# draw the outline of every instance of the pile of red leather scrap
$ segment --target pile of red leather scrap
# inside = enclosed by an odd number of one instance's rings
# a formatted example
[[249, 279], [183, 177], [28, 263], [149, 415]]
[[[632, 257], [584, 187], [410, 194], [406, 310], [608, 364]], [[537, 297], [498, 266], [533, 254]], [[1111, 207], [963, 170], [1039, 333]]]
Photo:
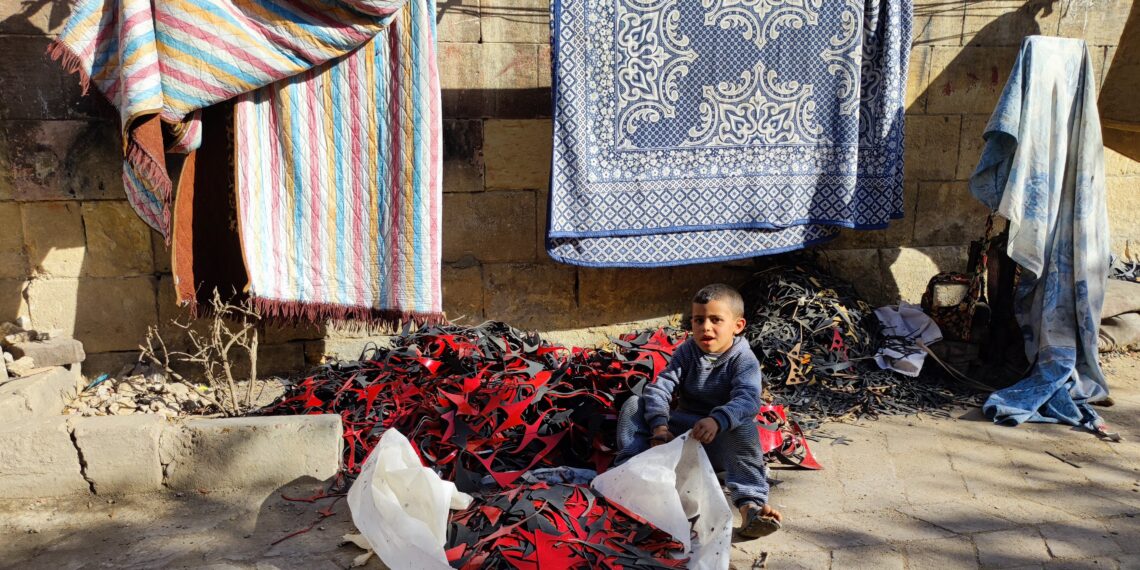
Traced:
[[452, 514], [446, 556], [453, 567], [467, 569], [490, 568], [515, 568], [521, 570], [537, 570], [541, 568], [623, 568], [657, 569], [685, 568], [682, 544], [640, 518], [592, 491], [588, 486], [538, 483], [518, 486], [498, 493], [482, 496], [467, 509]]
[[[384, 430], [392, 427], [407, 435], [424, 463], [465, 491], [477, 490], [487, 474], [500, 486], [508, 487], [530, 468], [561, 466], [584, 466], [603, 472], [613, 460], [617, 412], [624, 401], [665, 368], [675, 348], [686, 338], [684, 331], [665, 329], [624, 335], [616, 341], [617, 351], [555, 346], [501, 323], [490, 322], [476, 327], [428, 326], [396, 338], [391, 348], [374, 350], [359, 361], [329, 364], [291, 388], [281, 400], [264, 411], [270, 415], [336, 413], [343, 417], [347, 475], [354, 476]], [[818, 469], [798, 428], [780, 412], [768, 408], [757, 417], [766, 452], [785, 463]]]
[[[489, 474], [499, 486], [508, 486], [529, 469], [547, 466], [588, 466], [602, 472], [612, 462], [617, 412], [624, 400], [661, 371], [686, 333], [671, 328], [626, 335], [617, 340], [617, 351], [557, 347], [501, 323], [490, 322], [477, 327], [429, 326], [396, 338], [391, 348], [373, 350], [363, 360], [326, 365], [298, 384], [264, 414], [337, 413], [343, 417], [347, 474], [353, 476], [384, 430], [393, 426], [408, 436], [424, 463], [464, 490], [475, 490], [483, 476]], [[760, 414], [761, 431], [780, 433], [777, 457], [794, 464], [806, 446], [798, 432], [771, 425], [772, 414]]]
[[[519, 481], [528, 470], [544, 467], [588, 467], [600, 472], [609, 467], [614, 455], [617, 413], [624, 401], [662, 371], [687, 333], [672, 328], [628, 334], [615, 340], [616, 351], [555, 346], [499, 322], [473, 327], [429, 326], [397, 336], [391, 347], [369, 350], [360, 360], [323, 365], [263, 412], [272, 415], [334, 413], [342, 416], [346, 441], [344, 477], [353, 478], [385, 429], [394, 428], [405, 434], [423, 463], [463, 490], [475, 492], [475, 501], [468, 510], [453, 513], [447, 553], [453, 567], [608, 567], [661, 568], [684, 567], [681, 545], [651, 525], [596, 495], [588, 486], [552, 485]], [[818, 470], [797, 424], [789, 422], [781, 406], [764, 407], [756, 421], [765, 453], [782, 462]], [[486, 490], [488, 476], [499, 489]]]

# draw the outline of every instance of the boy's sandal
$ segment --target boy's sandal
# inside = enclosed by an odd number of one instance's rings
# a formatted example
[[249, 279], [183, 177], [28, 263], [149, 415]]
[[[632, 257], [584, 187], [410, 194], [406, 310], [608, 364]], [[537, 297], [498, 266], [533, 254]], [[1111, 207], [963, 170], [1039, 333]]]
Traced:
[[749, 511], [747, 518], [742, 523], [742, 525], [738, 532], [742, 536], [748, 538], [759, 538], [770, 535], [777, 531], [781, 528], [781, 522], [770, 516], [762, 515], [760, 509], [753, 509]]

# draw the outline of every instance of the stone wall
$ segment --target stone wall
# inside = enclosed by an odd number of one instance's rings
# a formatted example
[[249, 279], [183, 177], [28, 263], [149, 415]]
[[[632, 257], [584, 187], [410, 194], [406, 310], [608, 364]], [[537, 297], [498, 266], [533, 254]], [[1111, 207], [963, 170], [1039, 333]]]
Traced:
[[[695, 289], [710, 281], [741, 282], [749, 273], [741, 264], [642, 270], [577, 268], [552, 262], [543, 249], [551, 132], [548, 27], [549, 0], [439, 0], [439, 36], [445, 124], [444, 293], [448, 316], [468, 324], [498, 318], [522, 327], [554, 332], [566, 342], [594, 342], [632, 322], [661, 322], [675, 315]], [[43, 55], [69, 13], [67, 0], [0, 0], [0, 251], [0, 320], [27, 315], [35, 327], [71, 331], [87, 345], [89, 372], [112, 369], [129, 358], [148, 326], [182, 314], [172, 302], [168, 256], [162, 241], [129, 211], [119, 180], [119, 143], [114, 115], [98, 97], [81, 95], [78, 83]], [[1010, 1], [915, 0], [915, 33], [908, 86], [906, 217], [881, 232], [848, 232], [825, 249], [826, 258], [872, 301], [916, 300], [929, 277], [939, 270], [963, 270], [967, 242], [981, 234], [986, 211], [968, 194], [966, 183], [979, 155], [982, 130], [1002, 88], [1022, 37], [1034, 33], [1080, 37], [1089, 41], [1098, 79], [1111, 60], [1132, 0]], [[267, 327], [262, 358], [274, 370], [296, 369], [328, 352], [353, 357], [366, 341], [367, 331], [328, 326]], [[1107, 151], [1110, 214], [1115, 250], [1122, 254], [1129, 240], [1140, 239], [1140, 165]]]

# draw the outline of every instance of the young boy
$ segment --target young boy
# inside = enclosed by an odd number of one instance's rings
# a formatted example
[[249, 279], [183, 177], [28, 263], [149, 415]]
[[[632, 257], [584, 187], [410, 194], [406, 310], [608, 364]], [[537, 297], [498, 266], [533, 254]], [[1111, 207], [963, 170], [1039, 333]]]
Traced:
[[[641, 397], [633, 396], [623, 405], [619, 416], [617, 465], [648, 448], [670, 441], [675, 435], [691, 430], [691, 436], [702, 443], [715, 469], [726, 471], [725, 483], [731, 499], [741, 513], [742, 523], [739, 534], [755, 539], [780, 529], [781, 514], [768, 505], [767, 471], [754, 420], [761, 405], [761, 375], [759, 363], [745, 340], [737, 337], [745, 327], [743, 300], [738, 292], [728, 285], [714, 284], [702, 288], [692, 299], [692, 336], [677, 348], [669, 365], [652, 383], [647, 384]], [[670, 410], [670, 404], [674, 391], [678, 391], [678, 409]]]

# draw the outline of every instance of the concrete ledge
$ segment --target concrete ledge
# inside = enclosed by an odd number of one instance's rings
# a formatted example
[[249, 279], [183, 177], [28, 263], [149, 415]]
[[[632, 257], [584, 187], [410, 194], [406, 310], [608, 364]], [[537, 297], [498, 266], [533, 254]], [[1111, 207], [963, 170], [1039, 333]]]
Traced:
[[53, 367], [36, 374], [7, 381], [0, 386], [0, 417], [7, 421], [17, 420], [22, 418], [57, 417], [61, 414], [68, 399], [76, 394], [82, 379], [77, 364], [70, 369], [62, 367]]
[[157, 415], [136, 414], [125, 416], [78, 417], [58, 415], [46, 418], [26, 418], [0, 424], [0, 499], [55, 497], [81, 494], [118, 495], [152, 492], [167, 487], [175, 490], [274, 489], [304, 476], [324, 480], [337, 474], [342, 456], [342, 429], [339, 415], [319, 415], [210, 419], [201, 418], [170, 422]]
[[91, 487], [83, 476], [78, 452], [73, 442], [64, 416], [58, 415], [51, 418], [37, 418], [14, 422], [7, 420], [0, 424], [0, 498], [28, 498], [53, 497], [91, 493]]
[[76, 447], [79, 451], [84, 465], [84, 474], [97, 494], [124, 494], [148, 492], [161, 488], [163, 481], [163, 473], [160, 461], [159, 442], [166, 423], [163, 417], [151, 414], [134, 414], [125, 416], [81, 417], [73, 416], [70, 423]]
[[339, 468], [342, 451], [342, 427], [339, 415], [321, 415], [262, 417], [188, 420], [180, 428], [172, 426], [163, 432], [160, 449], [166, 487], [177, 490], [256, 488], [275, 488], [305, 475], [321, 480], [334, 476]]

